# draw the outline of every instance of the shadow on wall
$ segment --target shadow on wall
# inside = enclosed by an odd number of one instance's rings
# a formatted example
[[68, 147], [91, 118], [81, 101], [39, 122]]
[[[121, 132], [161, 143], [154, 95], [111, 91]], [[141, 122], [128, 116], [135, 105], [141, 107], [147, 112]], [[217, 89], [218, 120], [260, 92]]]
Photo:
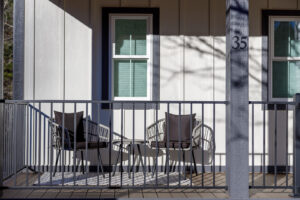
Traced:
[[[225, 18], [223, 19], [224, 26], [223, 30], [224, 34], [217, 34], [211, 33], [203, 34], [190, 34], [178, 33], [177, 29], [173, 34], [168, 32], [168, 34], [161, 33], [160, 36], [164, 37], [168, 41], [161, 43], [160, 49], [168, 49], [173, 48], [183, 49], [183, 51], [190, 51], [190, 50], [198, 55], [200, 59], [206, 56], [213, 56], [215, 59], [222, 60], [222, 68], [217, 68], [211, 80], [214, 78], [225, 82], [225, 77], [218, 74], [218, 70], [226, 69], [226, 49], [221, 47], [225, 47], [226, 39], [222, 39], [219, 37], [226, 37], [225, 32]], [[85, 1], [85, 3], [81, 0], [48, 0], [52, 3], [65, 10], [67, 14], [75, 18], [87, 27], [91, 28], [93, 32], [97, 32], [92, 26], [90, 13], [92, 10], [91, 6], [91, 1]], [[200, 66], [195, 69], [183, 69], [184, 71], [176, 69], [180, 65], [185, 65], [183, 62], [182, 64], [176, 63], [171, 63], [175, 60], [170, 60], [167, 67], [166, 66], [160, 66], [160, 71], [161, 87], [164, 87], [164, 84], [168, 84], [169, 81], [173, 79], [178, 78], [178, 74], [184, 73], [185, 74], [191, 74], [195, 76], [199, 76], [199, 80], [203, 79], [207, 75], [206, 71], [212, 71], [211, 63], [206, 66]], [[249, 62], [253, 63], [251, 67], [262, 71], [261, 61], [255, 56], [250, 55], [257, 55], [257, 52], [266, 51], [268, 49], [250, 48], [249, 51], [254, 53], [249, 54]], [[257, 74], [253, 72], [250, 72], [249, 77], [259, 84], [268, 84], [261, 81], [261, 76], [265, 76], [266, 72], [264, 68], [263, 75]], [[243, 14], [248, 14], [248, 12], [244, 10], [237, 0], [236, 3], [236, 7], [232, 8], [234, 10]], [[93, 95], [93, 99], [101, 99], [100, 94], [95, 94], [95, 90], [99, 92], [101, 88], [92, 89]], [[213, 86], [209, 86], [205, 89], [213, 90], [214, 89], [219, 91], [225, 93], [225, 84], [222, 88], [213, 88]], [[94, 87], [100, 87], [101, 81], [95, 76], [93, 76], [93, 83], [99, 83], [92, 86]], [[96, 39], [94, 36], [92, 43], [95, 44], [101, 40], [101, 38]], [[211, 37], [215, 41], [205, 39], [202, 37]], [[174, 69], [168, 66], [177, 66]], [[184, 54], [179, 56], [187, 57]], [[188, 39], [193, 36], [193, 40]], [[226, 6], [224, 0], [224, 9]], [[206, 63], [201, 63], [198, 65], [202, 65]], [[93, 52], [92, 55], [96, 55]], [[187, 60], [189, 58], [183, 58]], [[94, 70], [97, 67], [93, 67]], [[199, 44], [201, 45], [194, 45]]]
[[[177, 54], [184, 61], [180, 63], [171, 58], [170, 62], [160, 62], [160, 87], [164, 87], [184, 73], [184, 76], [191, 75], [195, 77], [199, 77], [200, 84], [205, 82], [209, 79], [212, 83], [214, 79], [224, 83], [217, 87], [213, 84], [205, 85], [206, 88], [200, 88], [207, 91], [210, 90], [214, 90], [220, 92], [225, 98], [225, 76], [223, 76], [217, 71], [225, 71], [226, 67], [226, 43], [225, 34], [216, 35], [214, 34], [182, 34], [177, 30], [172, 33], [164, 34], [162, 31], [159, 37], [164, 38], [164, 42], [160, 42], [160, 49], [164, 49], [168, 50], [173, 49], [178, 49], [181, 53]], [[91, 1], [84, 1], [85, 3], [81, 0], [50, 0], [52, 3], [65, 10], [67, 14], [73, 17], [91, 29], [93, 33], [97, 32], [92, 25], [91, 20]], [[251, 48], [248, 50], [252, 52], [249, 56], [249, 60], [252, 64], [251, 67], [261, 71], [262, 69], [262, 74], [258, 74], [251, 70], [249, 74], [250, 79], [254, 80], [259, 85], [265, 85], [268, 83], [260, 81], [260, 76], [266, 77], [267, 70], [261, 66], [260, 57], [252, 56], [258, 53], [266, 54], [267, 49]], [[100, 63], [101, 57], [93, 58], [92, 87], [97, 87], [92, 89], [92, 99], [101, 99], [100, 94], [101, 88], [101, 81], [99, 77], [101, 73], [98, 68], [97, 63]], [[208, 56], [212, 58], [210, 63], [202, 62], [199, 66], [186, 69], [180, 66], [185, 64], [189, 59], [185, 53], [189, 51], [194, 53], [198, 58], [203, 59]], [[101, 111], [101, 123], [108, 125], [109, 123], [109, 112], [105, 110]], [[244, 15], [248, 14], [248, 11], [242, 9], [242, 7], [237, 0], [236, 2], [236, 6], [231, 9]], [[93, 37], [92, 44], [94, 45], [92, 51], [102, 47], [98, 46], [102, 38]], [[246, 77], [240, 76], [238, 82], [245, 84]], [[216, 58], [218, 59], [221, 66], [217, 67], [213, 66]], [[166, 51], [167, 53], [162, 56], [177, 57], [172, 55], [172, 51]], [[214, 71], [212, 77], [211, 74], [206, 72]], [[224, 34], [225, 32], [225, 17], [224, 20]], [[185, 96], [185, 100], [188, 100], [189, 96]], [[233, 62], [239, 63], [239, 59]], [[205, 37], [211, 38], [208, 41]], [[96, 56], [95, 52], [91, 54]], [[193, 63], [193, 65], [198, 65], [197, 63]]]

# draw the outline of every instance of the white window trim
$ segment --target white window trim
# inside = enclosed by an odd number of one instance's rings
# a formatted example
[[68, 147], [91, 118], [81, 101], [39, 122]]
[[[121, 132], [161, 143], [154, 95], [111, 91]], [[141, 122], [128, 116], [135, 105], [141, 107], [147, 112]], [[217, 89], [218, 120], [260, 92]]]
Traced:
[[273, 65], [273, 61], [300, 61], [300, 57], [275, 57], [274, 54], [275, 49], [274, 48], [274, 22], [277, 21], [299, 21], [300, 23], [300, 17], [288, 16], [270, 16], [269, 19], [269, 58], [268, 81], [269, 79], [268, 89], [269, 101], [285, 101], [292, 102], [293, 100], [293, 98], [273, 98], [273, 81], [272, 77]]
[[[153, 91], [153, 81], [152, 83], [153, 77], [153, 30], [152, 26], [153, 22], [153, 18], [152, 14], [110, 14], [109, 19], [109, 63], [110, 85], [110, 96], [112, 100], [121, 101], [152, 101]], [[114, 64], [113, 59], [134, 59], [138, 60], [139, 59], [148, 60], [147, 65], [147, 97], [114, 97]], [[135, 55], [133, 56], [115, 55], [115, 19], [147, 19], [147, 55]]]

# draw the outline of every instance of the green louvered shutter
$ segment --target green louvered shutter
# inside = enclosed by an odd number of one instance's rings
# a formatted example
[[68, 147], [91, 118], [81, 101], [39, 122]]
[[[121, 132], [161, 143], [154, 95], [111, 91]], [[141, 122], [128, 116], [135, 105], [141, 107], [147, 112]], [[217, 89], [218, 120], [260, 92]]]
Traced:
[[132, 72], [133, 80], [133, 97], [143, 97], [147, 96], [147, 61], [133, 61], [133, 74]]

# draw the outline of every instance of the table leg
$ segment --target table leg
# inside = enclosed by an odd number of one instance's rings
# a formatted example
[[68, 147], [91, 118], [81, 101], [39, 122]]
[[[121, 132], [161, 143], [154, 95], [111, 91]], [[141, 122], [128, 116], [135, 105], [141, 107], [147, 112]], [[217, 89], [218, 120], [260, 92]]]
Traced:
[[128, 178], [131, 178], [131, 173], [130, 169], [131, 165], [131, 156], [130, 158], [131, 152], [131, 147], [130, 143], [127, 147], [128, 153]]
[[119, 158], [120, 155], [122, 151], [122, 145], [120, 144], [118, 153], [114, 168], [113, 173], [113, 177], [115, 174], [116, 170]]

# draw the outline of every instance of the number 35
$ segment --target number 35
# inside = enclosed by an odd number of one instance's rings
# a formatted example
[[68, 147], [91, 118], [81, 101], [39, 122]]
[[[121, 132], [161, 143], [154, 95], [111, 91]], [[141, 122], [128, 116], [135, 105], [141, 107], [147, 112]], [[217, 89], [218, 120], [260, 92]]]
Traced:
[[247, 37], [245, 36], [239, 37], [241, 36], [233, 36], [233, 40], [234, 44], [232, 47], [234, 49], [239, 49], [243, 50], [243, 49], [247, 48]]

